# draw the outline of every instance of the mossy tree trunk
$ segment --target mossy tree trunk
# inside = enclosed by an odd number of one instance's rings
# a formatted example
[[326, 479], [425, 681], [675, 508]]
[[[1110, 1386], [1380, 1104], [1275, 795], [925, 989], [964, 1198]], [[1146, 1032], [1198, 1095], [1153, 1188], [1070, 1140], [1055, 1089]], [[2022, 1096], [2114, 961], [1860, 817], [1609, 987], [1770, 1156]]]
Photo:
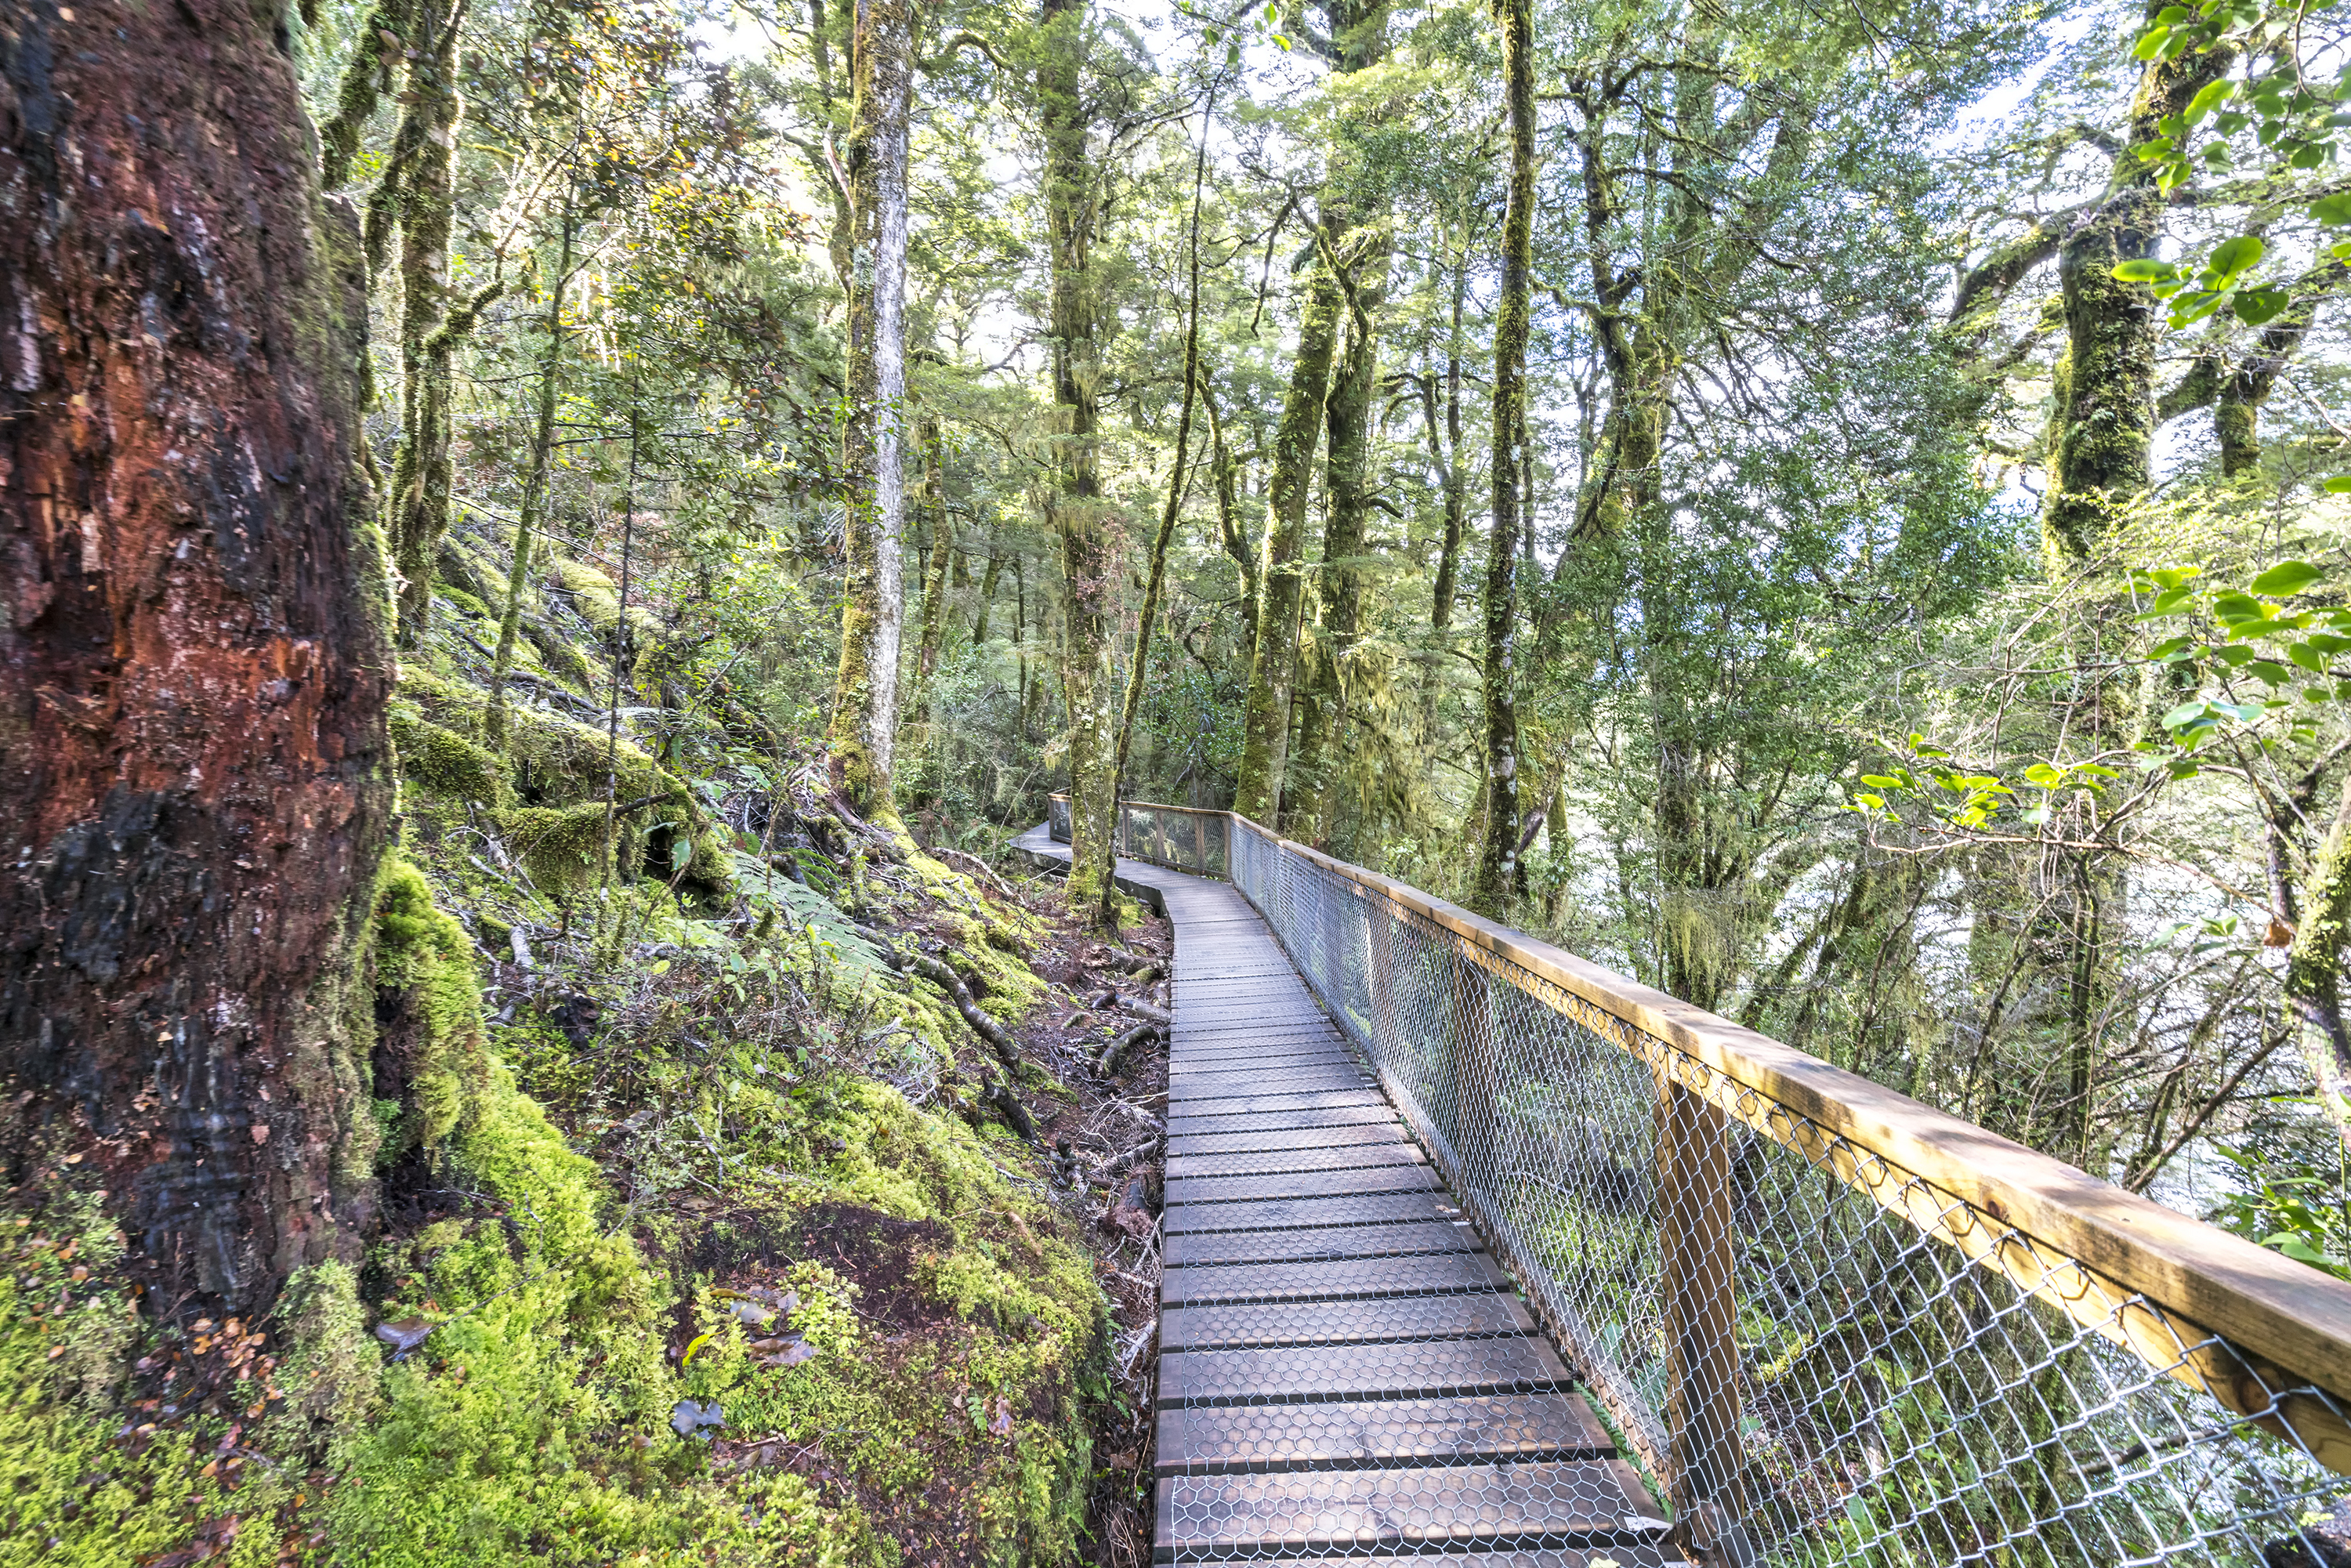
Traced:
[[1058, 441], [1050, 521], [1060, 540], [1064, 584], [1062, 674], [1067, 706], [1072, 862], [1067, 890], [1072, 909], [1090, 921], [1107, 922], [1113, 911], [1117, 748], [1116, 685], [1110, 659], [1119, 590], [1113, 510], [1102, 495], [1099, 473], [1099, 359], [1091, 250], [1100, 215], [1083, 79], [1087, 20], [1084, 0], [1042, 0], [1038, 43], [1040, 54], [1036, 80], [1045, 146], [1044, 184], [1050, 282], [1050, 327]]
[[1451, 626], [1458, 599], [1461, 554], [1466, 530], [1468, 482], [1462, 462], [1461, 395], [1463, 352], [1463, 316], [1467, 287], [1467, 255], [1447, 258], [1451, 276], [1449, 323], [1442, 378], [1442, 441], [1439, 437], [1438, 389], [1435, 375], [1423, 379], [1424, 428], [1443, 498], [1443, 526], [1439, 558], [1432, 591], [1429, 625], [1440, 642]]
[[456, 49], [465, 0], [444, 7], [419, 6], [402, 120], [394, 140], [395, 167], [385, 175], [385, 185], [398, 184], [401, 303], [399, 331], [402, 368], [401, 443], [394, 464], [387, 512], [391, 545], [401, 579], [399, 638], [404, 645], [414, 645], [429, 621], [434, 557], [449, 525], [454, 467], [451, 374], [455, 339], [464, 329], [450, 308], [450, 242], [454, 208], [452, 165], [462, 106], [456, 89]]
[[2259, 412], [2314, 326], [2321, 304], [2351, 278], [2351, 264], [2332, 260], [2294, 281], [2290, 307], [2261, 331], [2257, 347], [2231, 370], [2218, 350], [2199, 355], [2179, 382], [2158, 398], [2156, 413], [2158, 426], [2199, 408], [2211, 407], [2223, 477], [2236, 478], [2256, 471], [2262, 451], [2259, 430]]
[[992, 544], [979, 587], [971, 642], [975, 648], [984, 647], [988, 636], [992, 605], [999, 586], [1003, 559], [1002, 552]]
[[[1378, 378], [1377, 322], [1386, 298], [1392, 250], [1386, 193], [1351, 153], [1347, 172], [1355, 243], [1351, 252], [1333, 260], [1346, 270], [1340, 281], [1346, 306], [1345, 344], [1325, 398], [1327, 504], [1322, 568], [1318, 581], [1323, 644], [1301, 704], [1292, 805], [1283, 813], [1296, 837], [1319, 844], [1328, 835], [1333, 794], [1332, 753], [1344, 713], [1344, 668], [1364, 618], [1364, 575], [1361, 566], [1372, 502], [1371, 453]], [[1353, 73], [1375, 68], [1386, 56], [1385, 4], [1350, 1], [1326, 8], [1339, 70]]]
[[901, 554], [905, 507], [901, 439], [905, 397], [904, 307], [906, 266], [908, 126], [913, 75], [912, 11], [909, 0], [857, 0], [852, 34], [854, 103], [847, 153], [852, 236], [848, 297], [848, 419], [844, 434], [846, 570], [842, 615], [842, 648], [828, 737], [835, 781], [857, 810], [885, 824], [896, 821], [892, 774], [904, 603]]
[[2202, 86], [2226, 71], [2231, 57], [2219, 51], [2154, 64], [2144, 71], [2133, 103], [2129, 135], [2114, 158], [2106, 197], [2062, 241], [2057, 256], [2067, 344], [2057, 368], [2047, 491], [2043, 516], [2045, 545], [2063, 570], [2098, 553], [2115, 521], [2145, 493], [2149, 482], [2156, 408], [2155, 375], [2161, 327], [2158, 303], [2146, 284], [2114, 277], [2117, 264], [2153, 256], [2161, 234], [2166, 198], [2155, 184], [2155, 165], [2139, 158], [2137, 151], [2160, 138], [2159, 121], [2181, 111]]
[[1289, 831], [1303, 841], [1321, 843], [1328, 835], [1335, 797], [1333, 751], [1345, 714], [1347, 661], [1365, 616], [1366, 577], [1362, 565], [1374, 487], [1370, 467], [1377, 378], [1376, 312], [1384, 299], [1389, 248], [1384, 239], [1366, 244], [1353, 262], [1353, 298], [1344, 350], [1327, 401], [1327, 503], [1322, 570], [1318, 589], [1322, 610], [1322, 651], [1302, 700]]
[[261, 1307], [296, 1268], [355, 1257], [373, 1221], [375, 1133], [362, 1045], [371, 999], [354, 977], [394, 789], [387, 736], [389, 582], [360, 454], [367, 280], [353, 214], [324, 199], [287, 40], [265, 7], [187, 0], [172, 6], [20, 6], [0, 35], [0, 75], [15, 96], [0, 138], [0, 178], [13, 216], [0, 226], [0, 508], [11, 543], [0, 564], [12, 614], [0, 628], [0, 789], [10, 825], [0, 867], [0, 1074], [12, 1083], [0, 1121], [0, 1183], [25, 1183], [68, 1149], [101, 1167], [137, 1270], [167, 1301], [194, 1291], [242, 1312]]
[[[2116, 278], [2116, 266], [2153, 256], [2161, 238], [2166, 201], [2138, 150], [2162, 135], [2158, 122], [2177, 112], [2229, 63], [2220, 56], [2192, 55], [2143, 70], [2105, 198], [2064, 236], [2056, 252], [2067, 343], [2055, 367], [2047, 490], [2043, 510], [2043, 546], [2053, 575], [2071, 575], [2104, 552], [2116, 524], [2142, 498], [2151, 481], [2161, 308], [2146, 285]], [[2085, 1166], [2092, 1166], [2093, 1093], [2107, 1018], [2115, 1003], [2127, 879], [2119, 860], [2095, 851], [2064, 851], [2043, 871], [2045, 893], [2028, 925], [2026, 972], [2062, 995], [2055, 1045], [2064, 1064], [2068, 1127], [2050, 1135]], [[2061, 696], [2049, 722], [2094, 747], [2124, 737], [2138, 726], [2137, 691], [2095, 680]], [[2116, 613], [2095, 606], [2085, 619], [2085, 635], [2096, 645], [2120, 632]], [[2094, 664], [2109, 655], [2095, 645], [2085, 655]]]
[[400, 115], [384, 170], [369, 199], [363, 231], [371, 269], [381, 268], [396, 235], [399, 246], [401, 390], [400, 440], [386, 498], [386, 532], [400, 577], [398, 642], [413, 648], [429, 622], [435, 557], [449, 523], [454, 475], [451, 374], [455, 348], [504, 286], [496, 277], [463, 303], [451, 298], [450, 244], [455, 207], [454, 155], [463, 107], [457, 89], [457, 48], [468, 1], [392, 0], [371, 12], [341, 80], [337, 111], [321, 132], [329, 189], [348, 180], [362, 128], [392, 82], [388, 38], [397, 40], [405, 64]]
[[[2273, 918], [2292, 929], [2283, 990], [2302, 1051], [2314, 1078], [2316, 1097], [2346, 1144], [2351, 1144], [2351, 1026], [2345, 1018], [2342, 969], [2346, 952], [2351, 952], [2351, 775], [2346, 775], [2334, 817], [2309, 863], [2298, 900], [2282, 878], [2273, 879]], [[2294, 841], [2304, 831], [2301, 802], [2279, 802], [2263, 792], [2273, 864], [2288, 863]]]
[[1498, 916], [1516, 889], [1519, 873], [1520, 751], [1516, 695], [1519, 629], [1518, 588], [1521, 445], [1526, 407], [1525, 364], [1531, 314], [1535, 114], [1531, 0], [1501, 0], [1496, 8], [1502, 33], [1504, 86], [1510, 140], [1509, 193], [1503, 225], [1493, 361], [1491, 491], [1492, 528], [1482, 598], [1485, 812], [1483, 841], [1472, 892], [1472, 905]]
[[1300, 567], [1314, 455], [1318, 447], [1343, 298], [1322, 251], [1344, 243], [1348, 225], [1342, 202], [1326, 194], [1319, 218], [1327, 245], [1319, 248], [1307, 286], [1291, 371], [1275, 437], [1269, 486], [1260, 596], [1243, 717], [1243, 754], [1238, 771], [1234, 810], [1267, 827], [1275, 826], [1282, 795], [1291, 727], [1298, 634], [1304, 585]]

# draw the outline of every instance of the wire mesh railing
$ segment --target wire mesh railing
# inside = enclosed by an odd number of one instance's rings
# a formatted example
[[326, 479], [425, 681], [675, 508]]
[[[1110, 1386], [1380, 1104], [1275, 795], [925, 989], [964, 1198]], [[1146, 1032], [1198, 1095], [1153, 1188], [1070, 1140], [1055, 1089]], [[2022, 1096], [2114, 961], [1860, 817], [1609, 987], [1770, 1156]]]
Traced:
[[[1115, 853], [1196, 874], [1229, 880], [1229, 839], [1228, 812], [1123, 800], [1118, 807]], [[1048, 834], [1056, 842], [1069, 842], [1071, 831], [1070, 803], [1066, 794], [1048, 797]]]
[[[1127, 809], [1123, 852], [1193, 871], [1209, 866], [1211, 842], [1332, 1019], [1368, 1065], [1671, 1517], [1673, 1549], [1713, 1563], [2038, 1564], [2227, 1563], [2335, 1568], [2351, 1465], [2351, 1287], [1427, 894], [1287, 841], [1237, 816], [1140, 804]], [[1607, 1506], [1575, 1466], [1504, 1467], [1521, 1514], [1588, 1515]], [[1362, 1472], [1425, 1463], [1354, 1416], [1355, 1469], [1327, 1489], [1332, 1509], [1375, 1482]], [[1482, 1330], [1433, 1273], [1424, 1338], [1474, 1339]], [[1529, 1460], [1571, 1454], [1569, 1438], [1497, 1431], [1481, 1438]], [[1378, 1167], [1332, 1171], [1332, 1192], [1376, 1193]], [[1209, 816], [1224, 829], [1169, 831], [1175, 819]], [[1371, 1550], [1411, 1550], [1408, 1527]], [[1313, 1542], [1318, 1556], [1348, 1551], [1337, 1538]]]

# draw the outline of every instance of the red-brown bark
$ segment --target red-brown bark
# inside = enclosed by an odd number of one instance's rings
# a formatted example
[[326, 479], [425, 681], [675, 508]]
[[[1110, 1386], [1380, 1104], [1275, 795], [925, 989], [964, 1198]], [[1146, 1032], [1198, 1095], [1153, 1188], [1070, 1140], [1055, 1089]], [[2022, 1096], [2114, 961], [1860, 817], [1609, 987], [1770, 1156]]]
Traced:
[[101, 1166], [132, 1246], [161, 1276], [244, 1307], [266, 1299], [290, 1270], [352, 1249], [371, 1220], [372, 1146], [352, 965], [391, 805], [381, 552], [362, 531], [369, 497], [358, 464], [366, 281], [349, 211], [326, 205], [282, 31], [240, 0], [26, 2], [0, 11], [0, 1176], [37, 1182], [65, 1142]]

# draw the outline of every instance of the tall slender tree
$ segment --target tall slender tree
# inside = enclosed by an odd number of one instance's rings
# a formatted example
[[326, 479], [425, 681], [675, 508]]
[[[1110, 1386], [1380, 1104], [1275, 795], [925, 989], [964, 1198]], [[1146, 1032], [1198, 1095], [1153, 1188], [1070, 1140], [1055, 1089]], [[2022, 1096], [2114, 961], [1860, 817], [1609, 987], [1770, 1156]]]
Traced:
[[1113, 908], [1117, 756], [1117, 687], [1110, 659], [1119, 587], [1112, 508], [1102, 493], [1099, 467], [1099, 349], [1092, 256], [1100, 214], [1097, 172], [1090, 151], [1092, 118], [1085, 93], [1085, 61], [1089, 42], [1085, 0], [1043, 0], [1040, 12], [1036, 86], [1045, 152], [1044, 185], [1050, 283], [1050, 328], [1056, 448], [1049, 517], [1060, 541], [1064, 584], [1062, 672], [1067, 706], [1072, 862], [1067, 893], [1073, 909], [1091, 920], [1107, 922]]
[[1184, 363], [1185, 383], [1165, 499], [1152, 550], [1149, 573], [1123, 705], [1113, 779], [1123, 783], [1149, 664], [1150, 646], [1164, 585], [1167, 555], [1188, 481], [1189, 444], [1199, 383], [1200, 226], [1208, 137], [1214, 121], [1216, 85], [1213, 81], [1204, 99], [1201, 127], [1196, 147], [1195, 176], [1190, 208], [1187, 242], [1186, 328]]
[[1497, 302], [1492, 376], [1491, 537], [1483, 592], [1484, 839], [1472, 894], [1474, 904], [1490, 915], [1501, 912], [1515, 890], [1520, 866], [1520, 743], [1517, 708], [1520, 485], [1526, 408], [1525, 366], [1531, 304], [1535, 115], [1531, 0], [1496, 0], [1502, 41], [1505, 104], [1509, 126], [1509, 193], [1502, 232], [1500, 287]]
[[835, 780], [857, 810], [887, 824], [897, 821], [892, 774], [904, 603], [902, 553], [905, 505], [902, 442], [905, 393], [904, 309], [908, 229], [907, 166], [914, 52], [910, 0], [856, 0], [852, 44], [854, 103], [847, 154], [852, 235], [848, 293], [847, 417], [843, 443], [846, 575], [842, 612], [842, 645], [829, 734]]
[[1326, 190], [1317, 219], [1322, 230], [1306, 286], [1296, 347], [1274, 443], [1268, 494], [1259, 601], [1243, 715], [1243, 751], [1237, 781], [1235, 810], [1270, 827], [1276, 824], [1284, 786], [1291, 727], [1298, 639], [1304, 589], [1301, 562], [1312, 474], [1343, 304], [1340, 283], [1326, 259], [1349, 229], [1343, 199]]

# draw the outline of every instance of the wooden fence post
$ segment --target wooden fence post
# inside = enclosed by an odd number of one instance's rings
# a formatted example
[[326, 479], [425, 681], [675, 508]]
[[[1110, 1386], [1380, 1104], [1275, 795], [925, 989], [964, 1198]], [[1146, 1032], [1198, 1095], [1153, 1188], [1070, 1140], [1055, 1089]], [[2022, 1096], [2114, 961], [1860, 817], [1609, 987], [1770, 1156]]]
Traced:
[[1741, 1448], [1729, 1125], [1726, 1113], [1661, 1065], [1657, 1071], [1657, 1209], [1661, 1258], [1661, 1291], [1668, 1377], [1667, 1417], [1671, 1474], [1666, 1478], [1677, 1512], [1687, 1517], [1709, 1503], [1721, 1529], [1741, 1517]]

